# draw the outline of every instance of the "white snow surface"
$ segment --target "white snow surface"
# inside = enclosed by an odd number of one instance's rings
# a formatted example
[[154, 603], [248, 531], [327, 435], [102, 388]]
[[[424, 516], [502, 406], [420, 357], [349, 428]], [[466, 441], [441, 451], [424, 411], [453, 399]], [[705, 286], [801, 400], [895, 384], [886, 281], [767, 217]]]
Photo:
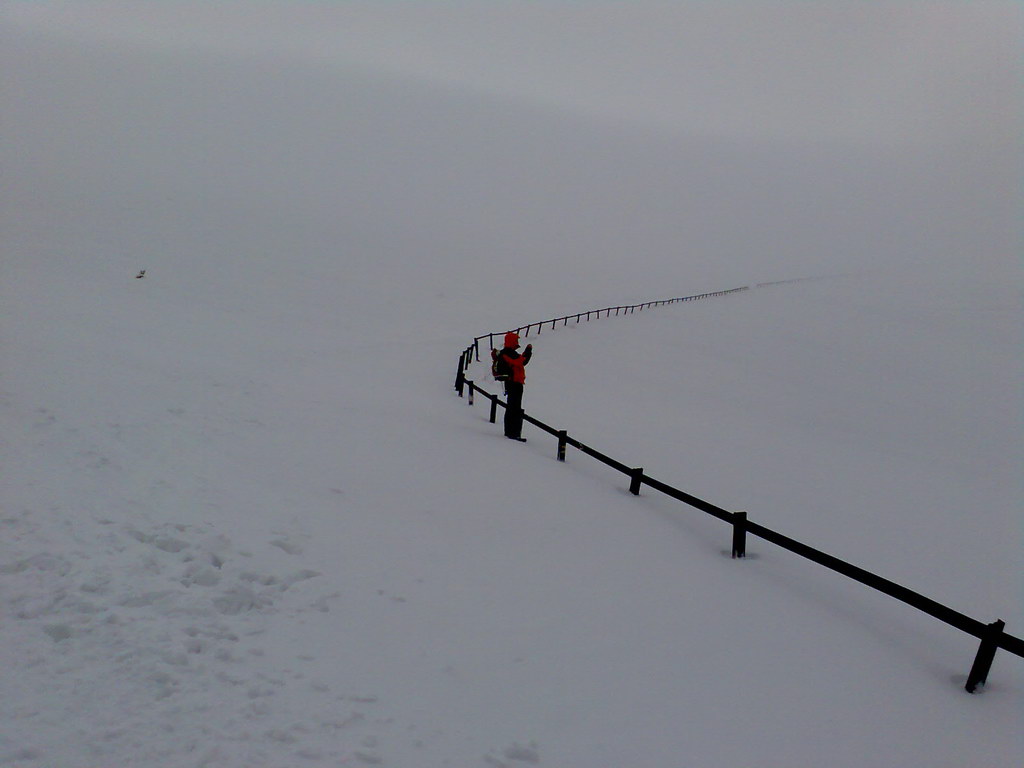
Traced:
[[[0, 765], [27, 768], [322, 766], [696, 768], [718, 766], [1019, 766], [1024, 756], [1024, 660], [1000, 651], [981, 695], [962, 690], [978, 641], [901, 603], [753, 538], [746, 561], [729, 559], [729, 526], [648, 490], [632, 498], [625, 477], [572, 450], [561, 465], [552, 438], [527, 425], [525, 445], [504, 440], [481, 400], [471, 409], [452, 389], [458, 354], [475, 335], [582, 310], [816, 274], [837, 275], [535, 333], [524, 404], [530, 413], [656, 478], [867, 568], [985, 622], [1002, 618], [1013, 635], [1024, 632], [1019, 476], [1021, 453], [1019, 286], [999, 229], [949, 245], [960, 196], [953, 182], [937, 191], [925, 163], [891, 170], [816, 155], [793, 197], [771, 194], [775, 167], [758, 166], [754, 193], [727, 153], [658, 155], [659, 140], [424, 86], [264, 61], [70, 45], [30, 33], [8, 34], [3, 225], [0, 565]], [[844, 212], [784, 252], [729, 258], [780, 221], [797, 233], [805, 201], [821, 199], [817, 176], [840, 168], [920, 189], [949, 209], [915, 203], [904, 233], [872, 228], [887, 212], [835, 192]], [[664, 200], [695, 177], [662, 167], [706, 158], [694, 174], [721, 181], [711, 200], [693, 197], [692, 240]], [[737, 235], [752, 199], [762, 222]], [[493, 391], [482, 362], [469, 373]]]

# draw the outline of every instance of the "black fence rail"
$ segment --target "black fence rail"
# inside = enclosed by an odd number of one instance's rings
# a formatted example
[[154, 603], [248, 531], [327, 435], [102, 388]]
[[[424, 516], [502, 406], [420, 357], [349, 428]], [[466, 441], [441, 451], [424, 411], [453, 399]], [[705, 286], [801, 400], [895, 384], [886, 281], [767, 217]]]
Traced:
[[[639, 496], [643, 485], [732, 525], [731, 555], [734, 559], [746, 557], [746, 542], [748, 535], [760, 538], [892, 597], [978, 639], [980, 644], [965, 685], [966, 690], [972, 693], [985, 684], [996, 653], [999, 648], [1024, 659], [1024, 640], [1006, 633], [1004, 621], [999, 620], [986, 624], [905, 587], [750, 520], [746, 511], [732, 512], [698, 498], [645, 474], [644, 470], [619, 461], [570, 436], [566, 430], [553, 427], [522, 411], [523, 420], [557, 439], [556, 460], [566, 461], [566, 449], [570, 446], [629, 477], [629, 492]], [[490, 401], [490, 423], [496, 423], [498, 408], [509, 407], [494, 393], [488, 392], [465, 375], [474, 355], [479, 361], [479, 342], [503, 334], [485, 334], [476, 338], [460, 357], [455, 387], [460, 397], [468, 392], [468, 404], [473, 405], [477, 393]], [[729, 294], [748, 289], [743, 288], [623, 307], [606, 308], [536, 323], [515, 330], [520, 333], [551, 324], [554, 329], [560, 321], [566, 325], [568, 320], [605, 316], [626, 311], [631, 312], [662, 305]]]

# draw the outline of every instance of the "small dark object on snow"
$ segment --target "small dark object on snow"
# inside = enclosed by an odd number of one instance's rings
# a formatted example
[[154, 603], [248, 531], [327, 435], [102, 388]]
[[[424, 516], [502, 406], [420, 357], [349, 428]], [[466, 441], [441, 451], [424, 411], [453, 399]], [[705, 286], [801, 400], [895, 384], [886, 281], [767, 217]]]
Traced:
[[144, 278], [146, 272], [145, 268], [139, 272], [139, 274], [135, 276], [137, 280], [138, 279]]

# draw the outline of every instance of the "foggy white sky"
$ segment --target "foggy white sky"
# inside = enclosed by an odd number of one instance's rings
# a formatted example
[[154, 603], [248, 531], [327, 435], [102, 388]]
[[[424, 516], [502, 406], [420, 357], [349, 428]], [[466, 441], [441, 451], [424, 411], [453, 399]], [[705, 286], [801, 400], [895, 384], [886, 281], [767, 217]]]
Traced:
[[437, 276], [458, 273], [471, 286], [528, 280], [540, 312], [560, 297], [539, 295], [535, 279], [568, 264], [578, 274], [594, 275], [595, 303], [647, 299], [665, 285], [703, 290], [752, 282], [880, 268], [1020, 280], [1022, 119], [1020, 38], [1024, 6], [1015, 2], [678, 2], [672, 3], [494, 2], [4, 3], [0, 0], [0, 128], [9, 228], [77, 214], [89, 233], [136, 232], [139, 248], [190, 249], [218, 241], [221, 251], [329, 254], [345, 243], [345, 258], [392, 259], [399, 274], [407, 264], [431, 263]]
[[41, 27], [87, 40], [131, 41], [183, 49], [204, 48], [241, 53], [270, 52], [421, 79], [584, 113], [590, 116], [705, 136], [933, 147], [964, 142], [1010, 148], [1019, 141], [1021, 122], [1021, 56], [1022, 6], [1015, 2], [785, 2], [581, 3], [577, 2], [197, 3], [7, 3], [4, 13], [11, 25]]

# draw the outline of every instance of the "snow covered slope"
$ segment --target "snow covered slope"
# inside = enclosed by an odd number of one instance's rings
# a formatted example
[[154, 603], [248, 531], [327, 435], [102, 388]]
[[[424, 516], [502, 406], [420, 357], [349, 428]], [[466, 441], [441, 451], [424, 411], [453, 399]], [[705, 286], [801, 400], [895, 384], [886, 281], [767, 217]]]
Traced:
[[[727, 288], [743, 282], [837, 271], [871, 239], [866, 267], [899, 253], [891, 271], [779, 287], [541, 334], [527, 384], [527, 409], [664, 480], [868, 567], [979, 618], [1021, 629], [1019, 306], [1002, 265], [1008, 226], [987, 237], [962, 229], [960, 187], [935, 183], [959, 162], [862, 165], [851, 157], [781, 148], [742, 164], [723, 146], [677, 147], [670, 141], [423, 85], [278, 62], [73, 46], [23, 32], [6, 39], [2, 314], [0, 584], [0, 764], [19, 768], [121, 766], [632, 766], [1018, 766], [1024, 674], [1020, 660], [1000, 654], [982, 697], [961, 690], [977, 642], [929, 618], [787, 554], [753, 543], [747, 562], [730, 561], [723, 524], [649, 494], [633, 499], [619, 476], [575, 454], [562, 466], [546, 437], [515, 445], [450, 391], [458, 352], [474, 334], [590, 307]], [[790, 250], [748, 255], [778, 225], [797, 231], [826, 189], [838, 197]], [[860, 196], [878, 185], [919, 195], [906, 224]], [[681, 211], [665, 202], [697, 178], [716, 180], [713, 196], [691, 193]], [[812, 169], [772, 192], [791, 151]], [[949, 272], [968, 243], [983, 252], [979, 264]], [[726, 227], [754, 209], [753, 231]]]

